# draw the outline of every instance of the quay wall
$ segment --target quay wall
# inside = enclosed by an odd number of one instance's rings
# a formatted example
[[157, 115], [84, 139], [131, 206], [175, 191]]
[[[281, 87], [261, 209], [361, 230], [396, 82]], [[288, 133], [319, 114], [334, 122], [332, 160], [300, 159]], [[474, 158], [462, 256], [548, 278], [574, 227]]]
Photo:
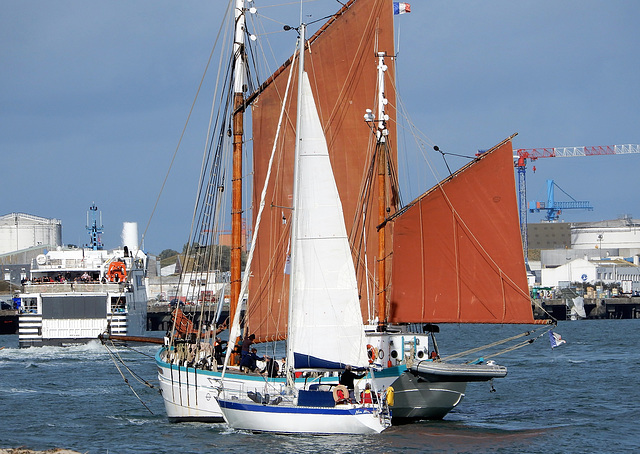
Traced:
[[[588, 319], [640, 319], [640, 297], [618, 297], [614, 298], [584, 298], [584, 308]], [[536, 306], [540, 305], [550, 314], [555, 318], [559, 320], [567, 320], [568, 316], [567, 303], [565, 299], [536, 299]], [[538, 307], [534, 307], [534, 314], [536, 318], [544, 318], [543, 313]]]

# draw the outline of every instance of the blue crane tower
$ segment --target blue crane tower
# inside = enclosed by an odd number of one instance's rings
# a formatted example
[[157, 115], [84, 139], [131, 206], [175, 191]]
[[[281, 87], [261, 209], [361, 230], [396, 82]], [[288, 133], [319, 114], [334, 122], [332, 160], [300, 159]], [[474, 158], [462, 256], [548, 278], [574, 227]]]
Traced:
[[[562, 210], [573, 209], [579, 209], [591, 211], [594, 210], [589, 201], [578, 201], [574, 199], [555, 183], [554, 180], [547, 180], [547, 200], [538, 202], [530, 201], [529, 204], [529, 213], [542, 212], [546, 212], [544, 221], [549, 222], [554, 222], [558, 220]], [[571, 201], [556, 201], [554, 195], [554, 190], [556, 187], [573, 200]]]

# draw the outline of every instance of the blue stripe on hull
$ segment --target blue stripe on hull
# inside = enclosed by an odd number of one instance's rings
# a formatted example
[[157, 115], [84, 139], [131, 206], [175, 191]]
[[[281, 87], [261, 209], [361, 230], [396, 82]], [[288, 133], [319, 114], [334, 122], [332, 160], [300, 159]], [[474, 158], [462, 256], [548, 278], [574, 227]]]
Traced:
[[343, 409], [339, 408], [315, 407], [296, 407], [284, 406], [264, 405], [221, 400], [219, 398], [218, 402], [221, 408], [243, 411], [257, 412], [267, 414], [283, 413], [300, 414], [340, 415], [344, 415], [373, 414], [374, 408], [348, 408]]

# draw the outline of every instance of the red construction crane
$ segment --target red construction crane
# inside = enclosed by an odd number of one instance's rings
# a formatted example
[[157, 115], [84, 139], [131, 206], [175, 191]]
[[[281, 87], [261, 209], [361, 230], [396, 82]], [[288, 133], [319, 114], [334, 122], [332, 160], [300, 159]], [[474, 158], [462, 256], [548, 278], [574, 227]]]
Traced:
[[515, 166], [518, 171], [518, 192], [521, 233], [522, 237], [525, 260], [528, 261], [527, 213], [526, 186], [526, 166], [527, 160], [533, 161], [540, 158], [563, 157], [610, 155], [640, 153], [640, 145], [634, 144], [627, 144], [625, 145], [597, 146], [571, 147], [519, 149], [515, 151]]

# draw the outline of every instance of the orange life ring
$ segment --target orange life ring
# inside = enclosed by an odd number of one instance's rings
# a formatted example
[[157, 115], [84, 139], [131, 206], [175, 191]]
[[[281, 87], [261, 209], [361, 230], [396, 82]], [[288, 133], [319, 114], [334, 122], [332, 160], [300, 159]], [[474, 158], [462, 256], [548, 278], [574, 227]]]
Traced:
[[370, 344], [369, 344], [366, 346], [370, 364], [374, 362], [377, 358], [377, 349]]

